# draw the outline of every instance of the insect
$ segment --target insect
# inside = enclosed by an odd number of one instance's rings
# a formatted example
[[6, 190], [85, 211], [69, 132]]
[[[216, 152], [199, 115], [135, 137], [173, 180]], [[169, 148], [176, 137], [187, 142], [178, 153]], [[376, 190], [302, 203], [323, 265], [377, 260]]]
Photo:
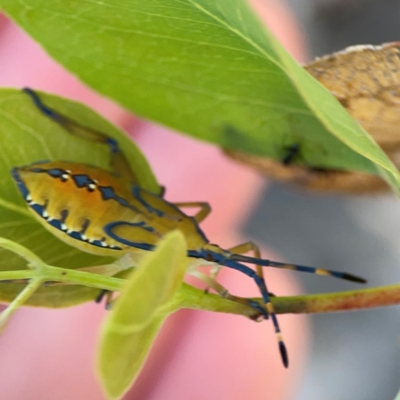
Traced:
[[297, 157], [299, 153], [300, 147], [299, 143], [296, 143], [292, 145], [287, 149], [285, 154], [282, 160], [282, 164], [285, 166], [292, 164], [293, 160]]
[[[170, 203], [160, 195], [151, 192], [139, 186], [134, 172], [130, 167], [127, 159], [115, 140], [102, 133], [82, 125], [46, 106], [32, 89], [24, 89], [41, 112], [63, 127], [68, 132], [83, 139], [108, 145], [110, 154], [110, 171], [89, 165], [65, 161], [40, 161], [26, 166], [13, 168], [12, 175], [29, 209], [42, 225], [60, 239], [74, 247], [92, 254], [110, 256], [117, 258], [128, 256], [135, 260], [138, 255], [153, 250], [159, 239], [176, 228], [184, 234], [188, 247], [187, 255], [193, 262], [188, 272], [200, 279], [224, 298], [249, 305], [265, 318], [271, 317], [275, 331], [283, 364], [288, 367], [288, 356], [277, 319], [263, 275], [262, 267], [267, 266], [331, 276], [356, 282], [365, 283], [364, 279], [345, 273], [261, 259], [259, 247], [250, 241], [225, 250], [210, 242], [198, 225], [211, 211], [209, 204], [204, 202], [184, 203]], [[217, 272], [223, 266], [239, 271], [253, 279], [259, 289], [263, 299], [264, 305], [252, 300], [232, 295], [214, 279]], [[216, 267], [214, 276], [207, 275], [194, 268], [200, 264], [210, 264]], [[189, 216], [181, 210], [187, 207], [198, 207], [199, 211], [193, 216]], [[255, 257], [243, 255], [251, 251]], [[252, 264], [256, 266], [255, 270], [245, 264]]]

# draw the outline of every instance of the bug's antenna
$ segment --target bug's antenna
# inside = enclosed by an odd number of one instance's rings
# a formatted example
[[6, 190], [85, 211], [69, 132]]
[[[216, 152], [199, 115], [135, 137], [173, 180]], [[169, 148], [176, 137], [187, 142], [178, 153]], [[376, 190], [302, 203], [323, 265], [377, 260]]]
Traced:
[[59, 123], [63, 124], [62, 119], [57, 112], [54, 111], [43, 103], [40, 98], [35, 91], [29, 88], [26, 87], [22, 89], [22, 91], [28, 94], [31, 98], [38, 109], [42, 111], [45, 115]]
[[306, 266], [294, 264], [290, 264], [277, 262], [265, 259], [260, 259], [252, 257], [245, 256], [238, 254], [231, 254], [230, 259], [235, 261], [255, 264], [260, 266], [277, 268], [295, 271], [310, 273], [318, 275], [329, 276], [354, 282], [366, 284], [367, 280], [361, 277], [344, 272], [330, 270]]

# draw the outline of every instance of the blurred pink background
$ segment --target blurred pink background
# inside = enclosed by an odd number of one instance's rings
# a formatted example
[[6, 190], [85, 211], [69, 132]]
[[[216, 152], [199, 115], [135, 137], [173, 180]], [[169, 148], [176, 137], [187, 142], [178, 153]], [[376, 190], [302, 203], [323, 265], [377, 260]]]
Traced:
[[[183, 310], [168, 319], [136, 384], [124, 399], [184, 400], [189, 399], [288, 399], [294, 393], [301, 371], [307, 346], [307, 320], [301, 316], [279, 316], [281, 327], [289, 351], [290, 367], [287, 371], [282, 367], [271, 322], [256, 323], [241, 317], [197, 311]], [[0, 85], [18, 87], [26, 86], [55, 93], [84, 102], [129, 132], [148, 158], [159, 180], [167, 188], [166, 199], [174, 201], [209, 201], [214, 211], [202, 225], [209, 239], [225, 248], [252, 239], [241, 237], [238, 231], [266, 181], [246, 169], [227, 160], [218, 149], [152, 124], [134, 119], [118, 106], [92, 92], [47, 57], [37, 44], [33, 43], [21, 30], [4, 18], [0, 20]], [[22, 309], [13, 318], [0, 340], [0, 383], [2, 400], [40, 399], [75, 400], [105, 399], [94, 373], [94, 357], [97, 340], [97, 332], [106, 311], [94, 303], [64, 310]], [[253, 1], [253, 6], [286, 47], [298, 60], [303, 60], [306, 52], [302, 34], [288, 9], [279, 1]], [[220, 276], [232, 293], [243, 295], [258, 295], [253, 281], [231, 271], [223, 271]], [[279, 294], [294, 294], [300, 291], [295, 282], [269, 269], [266, 275], [270, 291]], [[264, 251], [265, 258], [278, 256]]]

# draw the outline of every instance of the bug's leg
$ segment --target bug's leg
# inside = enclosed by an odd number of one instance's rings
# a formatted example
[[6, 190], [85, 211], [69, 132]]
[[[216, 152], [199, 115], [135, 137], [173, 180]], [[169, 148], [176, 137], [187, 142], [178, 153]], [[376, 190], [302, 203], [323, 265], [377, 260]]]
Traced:
[[[273, 304], [272, 304], [266, 283], [262, 276], [261, 278], [256, 271], [238, 261], [244, 258], [244, 262], [248, 262], [256, 264], [254, 261], [259, 259], [251, 257], [246, 257], [239, 254], [231, 253], [224, 251], [217, 246], [210, 244], [206, 244], [199, 250], [188, 250], [188, 256], [194, 258], [200, 258], [209, 261], [214, 262], [242, 273], [253, 279], [257, 285], [264, 301], [265, 309], [272, 320], [279, 349], [282, 361], [285, 367], [288, 367], [288, 354], [282, 336], [279, 324]], [[251, 245], [245, 243], [245, 244], [233, 247], [241, 251]], [[249, 301], [247, 305], [254, 306]]]
[[29, 95], [38, 109], [45, 115], [57, 123], [68, 132], [72, 135], [76, 136], [85, 140], [104, 144], [109, 147], [110, 155], [110, 168], [121, 176], [122, 179], [126, 180], [132, 184], [139, 182], [136, 175], [132, 170], [126, 157], [119, 147], [118, 142], [114, 139], [99, 131], [83, 125], [64, 115], [56, 111], [44, 104], [38, 94], [30, 88], [24, 88], [23, 91]]
[[[261, 253], [259, 247], [253, 242], [250, 241], [245, 243], [237, 245], [227, 250], [230, 252], [236, 254], [244, 254], [249, 252], [253, 252], [254, 256], [257, 260], [261, 258]], [[257, 275], [264, 281], [263, 268], [255, 263], [255, 267], [257, 272]]]
[[113, 292], [108, 290], [101, 290], [98, 296], [96, 297], [95, 302], [97, 303], [101, 303], [105, 296], [106, 299], [105, 304], [105, 308], [106, 310], [110, 310], [112, 306], [113, 298]]
[[[256, 259], [260, 259], [261, 257], [261, 253], [258, 245], [251, 241], [250, 241], [235, 246], [227, 250], [231, 252], [231, 253], [240, 254], [244, 254], [252, 251]], [[263, 269], [262, 267], [255, 263], [256, 271], [260, 278], [264, 280]], [[270, 292], [268, 293], [270, 297], [275, 297], [275, 294], [274, 294]], [[217, 275], [215, 273], [215, 276], [211, 275], [214, 277]], [[218, 273], [218, 270], [215, 272]]]
[[[91, 267], [81, 268], [78, 270], [89, 272], [96, 273], [108, 276], [114, 276], [118, 273], [129, 270], [137, 264], [137, 260], [134, 260], [131, 254], [126, 254], [118, 260], [113, 263], [104, 265]], [[106, 297], [105, 308], [107, 310], [111, 309], [113, 298], [114, 292], [104, 289], [99, 292], [99, 293], [95, 300], [96, 303], [101, 303]]]
[[[181, 202], [179, 203], [173, 203], [176, 207], [181, 208], [188, 208], [197, 207], [201, 209], [192, 217], [198, 224], [200, 223], [210, 214], [211, 210], [211, 206], [206, 202]], [[220, 268], [217, 265], [216, 269], [215, 267], [211, 269], [210, 274], [212, 278], [215, 278]], [[204, 291], [206, 293], [208, 293], [210, 287], [206, 287]]]
[[215, 280], [206, 274], [200, 271], [195, 269], [187, 271], [189, 274], [195, 277], [203, 282], [207, 285], [207, 289], [211, 288], [212, 289], [223, 298], [232, 301], [251, 307], [257, 312], [253, 315], [249, 317], [254, 320], [258, 320], [261, 315], [264, 318], [268, 319], [268, 314], [263, 306], [257, 302], [250, 299], [232, 295], [225, 287], [220, 284]]
[[[251, 241], [250, 241], [235, 246], [227, 250], [230, 252], [236, 254], [244, 254], [249, 252], [253, 252], [254, 256], [257, 260], [261, 258], [261, 253], [258, 245]], [[263, 272], [263, 268], [257, 264], [254, 264], [257, 272], [257, 274], [264, 282], [265, 280]], [[275, 295], [271, 293], [268, 293], [270, 297], [274, 297]]]
[[210, 214], [211, 210], [211, 209], [210, 205], [206, 202], [184, 202], [180, 203], [172, 203], [179, 208], [186, 208], [199, 207], [200, 209], [193, 217], [197, 223], [201, 222]]
[[[211, 279], [216, 280], [218, 274], [221, 269], [221, 266], [217, 264], [217, 265], [211, 267], [210, 272], [209, 270], [209, 275]], [[205, 293], [207, 294], [209, 291], [209, 287], [206, 287], [204, 290]]]
[[241, 272], [250, 277], [254, 280], [258, 287], [262, 295], [268, 315], [271, 317], [273, 324], [277, 341], [281, 356], [282, 361], [285, 367], [288, 367], [288, 356], [286, 348], [282, 336], [278, 320], [275, 311], [274, 307], [271, 301], [270, 302], [270, 297], [265, 280], [261, 277], [254, 270], [249, 267], [238, 262], [230, 258], [222, 258], [219, 264]]
[[95, 298], [95, 302], [99, 304], [100, 303], [102, 302], [104, 298], [109, 292], [108, 290], [104, 289], [100, 291], [99, 295]]

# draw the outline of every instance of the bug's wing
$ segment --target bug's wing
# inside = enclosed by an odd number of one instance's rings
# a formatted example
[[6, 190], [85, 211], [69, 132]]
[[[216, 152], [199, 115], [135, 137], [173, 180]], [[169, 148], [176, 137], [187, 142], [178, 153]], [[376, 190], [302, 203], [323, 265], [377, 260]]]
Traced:
[[120, 148], [117, 141], [101, 132], [81, 124], [61, 114], [58, 114], [58, 120], [55, 120], [67, 131], [73, 135], [89, 141], [105, 144], [109, 147], [110, 155], [110, 169], [118, 175], [123, 180], [128, 184], [138, 184], [139, 181], [135, 173], [132, 169], [125, 155]]
[[143, 222], [133, 223], [125, 221], [115, 221], [104, 226], [104, 232], [111, 238], [117, 242], [133, 248], [145, 250], [152, 250], [162, 236], [152, 227]]
[[134, 185], [132, 188], [132, 193], [136, 201], [146, 208], [147, 213], [155, 215], [158, 217], [170, 220], [178, 221], [183, 219], [187, 217], [178, 207], [159, 196], [155, 194], [148, 191], [140, 186]]
[[201, 249], [208, 241], [208, 240], [200, 228], [195, 218], [188, 216], [175, 205], [156, 195], [138, 186], [134, 186], [132, 189], [132, 194], [136, 202], [140, 203], [141, 207], [145, 207], [145, 211], [143, 212], [153, 228], [162, 236], [176, 229], [180, 230], [184, 235], [187, 242], [188, 248], [192, 250], [197, 249]]
[[140, 184], [135, 172], [132, 169], [125, 155], [120, 148], [118, 143], [116, 140], [100, 131], [84, 125], [53, 109], [44, 104], [38, 94], [30, 88], [24, 88], [23, 91], [28, 94], [41, 112], [58, 124], [66, 131], [72, 135], [91, 142], [95, 142], [104, 144], [108, 146], [110, 154], [110, 168], [119, 175], [122, 180], [126, 181], [127, 184]]

